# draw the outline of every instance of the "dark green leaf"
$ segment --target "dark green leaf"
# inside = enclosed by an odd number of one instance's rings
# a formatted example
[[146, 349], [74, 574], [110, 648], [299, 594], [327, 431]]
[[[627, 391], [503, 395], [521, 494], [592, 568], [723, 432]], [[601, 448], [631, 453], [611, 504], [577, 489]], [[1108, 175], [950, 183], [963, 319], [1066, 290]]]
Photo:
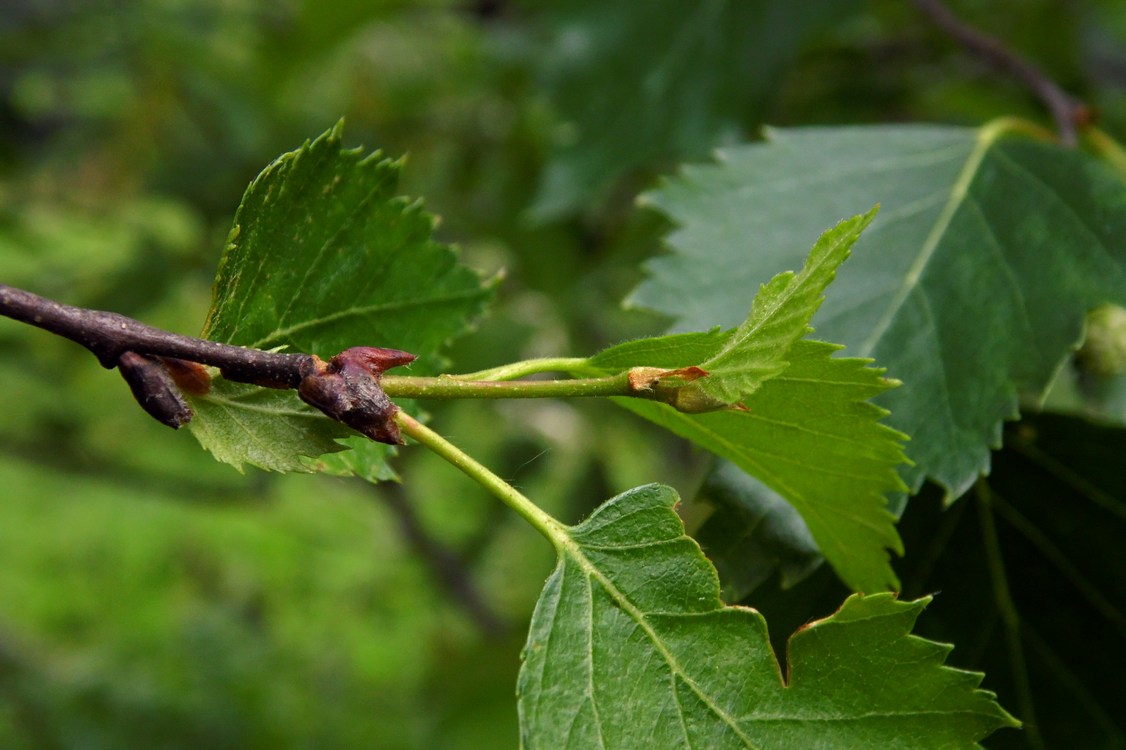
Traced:
[[675, 316], [678, 329], [702, 329], [739, 322], [746, 307], [745, 291], [785, 268], [795, 267], [820, 228], [878, 201], [883, 209], [839, 277], [815, 321], [819, 336], [846, 344], [851, 355], [873, 357], [906, 385], [880, 398], [892, 413], [889, 424], [911, 435], [915, 470], [906, 472], [915, 488], [929, 475], [957, 495], [989, 466], [989, 449], [999, 444], [1001, 421], [1016, 415], [1018, 390], [1041, 393], [1081, 334], [1084, 312], [1103, 301], [1126, 302], [1126, 186], [1103, 165], [1081, 153], [1007, 136], [1011, 126], [1000, 122], [979, 130], [939, 127], [880, 127], [771, 131], [769, 143], [722, 151], [717, 165], [690, 168], [649, 200], [681, 225], [668, 239], [675, 252], [649, 263], [650, 278], [635, 292], [632, 302]]
[[784, 680], [768, 639], [765, 620], [752, 609], [723, 606], [715, 573], [673, 511], [678, 496], [669, 488], [651, 484], [620, 495], [600, 507], [581, 525], [560, 529], [558, 565], [546, 584], [534, 615], [517, 688], [524, 748], [644, 748], [859, 747], [969, 747], [999, 727], [1016, 725], [989, 693], [977, 688], [982, 676], [943, 666], [950, 647], [909, 634], [927, 599], [901, 603], [889, 594], [850, 597], [835, 615], [807, 626], [791, 639], [789, 676]]
[[1031, 413], [1009, 428], [1004, 449], [996, 454], [989, 480], [952, 508], [941, 508], [939, 501], [911, 503], [901, 522], [901, 531], [914, 554], [903, 559], [901, 572], [906, 592], [941, 591], [921, 628], [932, 636], [976, 647], [958, 651], [960, 664], [985, 671], [1001, 699], [1027, 725], [1023, 736], [1007, 735], [997, 748], [1108, 748], [1126, 745], [1126, 718], [1121, 710], [1121, 683], [1114, 665], [1126, 663], [1126, 578], [1122, 566], [1122, 541], [1126, 536], [1126, 473], [1119, 468], [1126, 451], [1126, 430], [1072, 417]]

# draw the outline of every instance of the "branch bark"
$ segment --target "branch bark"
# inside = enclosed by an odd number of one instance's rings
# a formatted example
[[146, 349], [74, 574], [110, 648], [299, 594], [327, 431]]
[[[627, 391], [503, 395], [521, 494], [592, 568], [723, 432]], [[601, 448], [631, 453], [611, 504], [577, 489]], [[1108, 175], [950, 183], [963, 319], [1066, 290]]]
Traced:
[[116, 313], [86, 309], [63, 304], [20, 289], [0, 284], [0, 314], [43, 329], [76, 342], [91, 351], [106, 369], [118, 368], [122, 355], [131, 352], [141, 355], [168, 357], [219, 367], [226, 378], [276, 388], [296, 388], [304, 377], [314, 371], [314, 356], [306, 354], [274, 353], [214, 342], [164, 331]]
[[205, 393], [210, 378], [200, 366], [194, 369], [186, 364], [217, 366], [225, 379], [279, 389], [296, 388], [303, 401], [376, 441], [400, 445], [402, 441], [394, 417], [397, 410], [378, 385], [384, 370], [413, 361], [414, 355], [396, 350], [360, 346], [342, 351], [326, 363], [315, 355], [266, 352], [167, 332], [116, 313], [85, 309], [64, 304], [0, 283], [0, 314], [72, 340], [90, 350], [107, 369], [119, 368], [141, 406], [157, 420], [176, 429], [191, 420], [192, 412], [179, 389]]

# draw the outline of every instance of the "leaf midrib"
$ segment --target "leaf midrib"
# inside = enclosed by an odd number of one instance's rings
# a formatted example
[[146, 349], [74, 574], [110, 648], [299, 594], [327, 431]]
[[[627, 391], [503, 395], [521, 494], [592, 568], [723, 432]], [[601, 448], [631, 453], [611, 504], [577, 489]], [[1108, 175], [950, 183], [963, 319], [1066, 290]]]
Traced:
[[[666, 662], [672, 674], [683, 680], [706, 706], [737, 735], [747, 748], [757, 750], [751, 739], [741, 728], [735, 718], [720, 708], [695, 680], [689, 676], [676, 658], [666, 647], [641, 610], [595, 565], [582, 553], [582, 545], [571, 536], [572, 527], [560, 527], [554, 539], [560, 555], [568, 557], [588, 579], [595, 579], [618, 605], [645, 633], [656, 650]], [[663, 542], [667, 543], [689, 537], [683, 536]], [[589, 595], [590, 607], [593, 612], [593, 595]], [[678, 714], [683, 717], [683, 711]]]
[[1004, 132], [1007, 125], [1002, 122], [985, 127], [979, 132], [976, 145], [968, 158], [951, 190], [950, 196], [923, 243], [919, 253], [909, 268], [899, 288], [884, 313], [872, 328], [872, 332], [866, 340], [857, 347], [856, 355], [863, 357], [870, 356], [898, 314], [912, 292], [917, 288], [923, 272], [932, 259], [958, 210], [969, 193], [969, 189], [988, 151]]

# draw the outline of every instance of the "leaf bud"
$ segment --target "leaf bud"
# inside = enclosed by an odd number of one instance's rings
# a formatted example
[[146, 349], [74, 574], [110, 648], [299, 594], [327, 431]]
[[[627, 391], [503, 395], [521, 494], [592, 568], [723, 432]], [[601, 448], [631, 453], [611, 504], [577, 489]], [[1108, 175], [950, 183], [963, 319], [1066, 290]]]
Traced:
[[298, 394], [302, 400], [331, 417], [353, 428], [375, 441], [394, 445], [404, 443], [393, 418], [399, 409], [387, 396], [379, 385], [382, 374], [392, 367], [409, 363], [415, 359], [415, 355], [397, 350], [371, 347], [354, 347], [344, 351], [334, 357], [326, 364], [318, 360], [315, 371], [305, 376], [298, 387]]
[[126, 352], [118, 358], [117, 367], [128, 384], [135, 398], [141, 407], [154, 418], [173, 429], [177, 429], [190, 421], [193, 417], [193, 413], [180, 391], [173, 377], [159, 359], [151, 358], [132, 352]]

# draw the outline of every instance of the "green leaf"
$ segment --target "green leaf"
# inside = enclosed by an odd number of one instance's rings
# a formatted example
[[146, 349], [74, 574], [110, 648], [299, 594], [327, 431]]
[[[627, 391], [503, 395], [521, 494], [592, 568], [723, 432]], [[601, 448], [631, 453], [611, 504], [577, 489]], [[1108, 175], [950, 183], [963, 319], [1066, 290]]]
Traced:
[[355, 434], [341, 423], [328, 419], [299, 400], [292, 392], [269, 389], [218, 379], [207, 396], [191, 398], [195, 415], [190, 426], [195, 437], [219, 461], [230, 464], [241, 471], [244, 463], [270, 470], [283, 472], [312, 471], [308, 458], [344, 449], [336, 440]]
[[[800, 513], [821, 550], [845, 583], [855, 590], [869, 592], [898, 588], [898, 581], [888, 562], [887, 547], [902, 555], [902, 545], [894, 527], [894, 516], [888, 511], [886, 494], [904, 490], [895, 468], [905, 460], [900, 443], [905, 437], [879, 422], [887, 413], [867, 400], [893, 386], [864, 360], [831, 356], [840, 346], [802, 339], [791, 348], [789, 366], [783, 374], [766, 382], [745, 404], [748, 411], [720, 411], [687, 415], [661, 403], [629, 398], [615, 399], [620, 405], [729, 460], [779, 493]], [[676, 343], [674, 351], [690, 350], [693, 337], [701, 347], [716, 334], [684, 334], [671, 337]], [[591, 362], [604, 362], [617, 360], [616, 347]], [[669, 363], [655, 354], [651, 360], [636, 364], [663, 367]], [[642, 347], [635, 341], [629, 347], [635, 352]]]
[[762, 120], [762, 109], [776, 89], [776, 80], [811, 37], [851, 11], [855, 3], [838, 0], [808, 0], [798, 5], [759, 1], [687, 3], [679, 0], [650, 0], [645, 3], [609, 3], [596, 0], [566, 0], [553, 3], [546, 26], [550, 33], [542, 65], [543, 80], [564, 123], [531, 212], [539, 219], [551, 219], [579, 210], [601, 199], [622, 173], [672, 159], [703, 156], [718, 143], [731, 140]]
[[[350, 434], [350, 436], [339, 440], [334, 452], [327, 453], [305, 462], [307, 468], [314, 471], [339, 476], [357, 476], [370, 482], [398, 481], [399, 477], [388, 461], [397, 454], [397, 447], [373, 441], [364, 436]], [[346, 449], [340, 451], [340, 445]]]
[[789, 350], [794, 343], [810, 331], [809, 322], [823, 301], [823, 292], [834, 278], [838, 268], [848, 256], [851, 247], [876, 214], [875, 208], [866, 214], [844, 221], [822, 235], [812, 249], [800, 273], [782, 272], [761, 288], [755, 298], [749, 315], [731, 335], [718, 352], [698, 365], [709, 373], [695, 385], [707, 395], [727, 403], [735, 403], [752, 395], [765, 380], [775, 377], [786, 368]]
[[[245, 193], [220, 264], [204, 335], [213, 340], [264, 349], [280, 348], [330, 357], [351, 346], [368, 345], [402, 349], [419, 355], [422, 370], [447, 340], [462, 333], [491, 297], [491, 287], [472, 271], [458, 264], [454, 250], [431, 239], [434, 220], [415, 202], [396, 194], [401, 163], [342, 148], [340, 124], [322, 136], [273, 162], [254, 180]], [[290, 393], [257, 394], [243, 386], [217, 379], [210, 394], [198, 399], [193, 432], [220, 460], [281, 471], [328, 469], [339, 472], [355, 468], [372, 477], [388, 475], [381, 461], [387, 450], [374, 451], [362, 468], [327, 456], [318, 464], [302, 459], [344, 448], [334, 440], [355, 433], [315, 414]]]
[[950, 647], [910, 635], [914, 621], [929, 599], [902, 603], [889, 594], [849, 598], [835, 615], [809, 625], [791, 638], [789, 677], [785, 681], [768, 640], [765, 619], [752, 609], [722, 605], [715, 573], [673, 511], [678, 496], [669, 488], [651, 484], [625, 493], [600, 506], [584, 523], [560, 531], [558, 565], [547, 582], [533, 616], [518, 687], [523, 748], [644, 748], [859, 747], [968, 747], [1000, 727], [1018, 724], [979, 685], [982, 676], [943, 665]]
[[875, 359], [906, 384], [879, 399], [892, 413], [889, 424], [911, 435], [915, 470], [905, 472], [913, 489], [928, 475], [957, 495], [989, 468], [989, 452], [1001, 438], [1001, 421], [1017, 414], [1017, 391], [1042, 392], [1072, 346], [1080, 339], [1084, 313], [1101, 302], [1126, 302], [1126, 187], [1106, 166], [1081, 153], [1008, 136], [1021, 125], [1000, 122], [979, 130], [922, 126], [871, 127], [769, 131], [769, 142], [720, 151], [718, 164], [690, 168], [648, 199], [680, 226], [668, 239], [674, 253], [649, 262], [649, 276], [630, 301], [673, 316], [679, 330], [738, 324], [747, 305], [742, 290], [798, 263], [812, 238], [827, 224], [876, 202], [883, 206], [814, 321], [820, 336], [846, 344], [851, 354]]

